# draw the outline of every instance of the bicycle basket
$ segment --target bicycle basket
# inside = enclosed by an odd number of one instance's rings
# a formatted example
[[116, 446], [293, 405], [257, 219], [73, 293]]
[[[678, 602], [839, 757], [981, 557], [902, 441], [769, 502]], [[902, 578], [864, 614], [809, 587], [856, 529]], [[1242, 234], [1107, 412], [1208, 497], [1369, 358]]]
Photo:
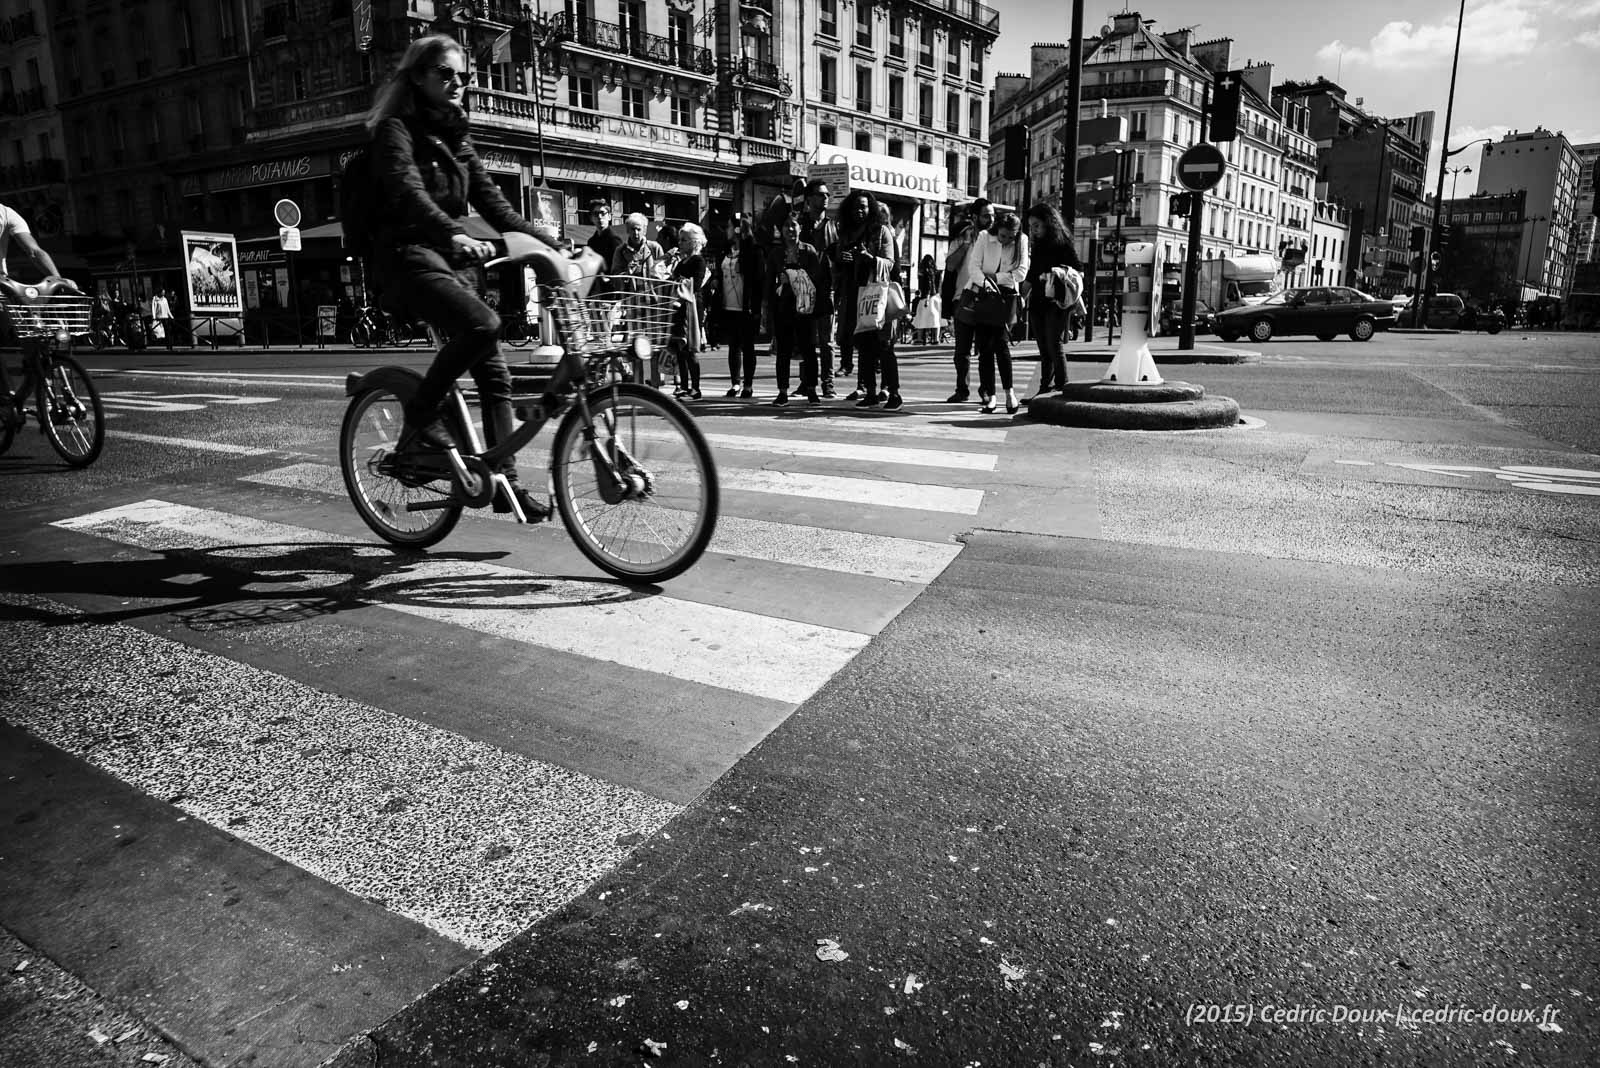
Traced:
[[63, 329], [71, 336], [89, 333], [92, 298], [80, 296], [56, 295], [29, 302], [5, 300], [6, 309], [10, 315], [18, 338], [27, 339], [52, 336]]
[[611, 282], [618, 288], [599, 294], [581, 295], [582, 281], [568, 283], [552, 288], [549, 307], [562, 343], [568, 351], [588, 355], [597, 355], [626, 350], [636, 336], [646, 338], [657, 351], [666, 347], [682, 303], [678, 281], [617, 276]]

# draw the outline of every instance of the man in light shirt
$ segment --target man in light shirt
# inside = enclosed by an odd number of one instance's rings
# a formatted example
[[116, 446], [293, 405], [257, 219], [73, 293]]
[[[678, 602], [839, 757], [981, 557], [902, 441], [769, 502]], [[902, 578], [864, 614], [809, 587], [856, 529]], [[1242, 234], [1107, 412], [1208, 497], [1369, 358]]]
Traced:
[[[7, 258], [13, 239], [29, 255], [46, 276], [44, 280], [63, 283], [74, 292], [78, 292], [75, 284], [61, 276], [51, 257], [38, 243], [24, 218], [8, 205], [0, 204], [0, 277], [9, 277]], [[12, 341], [14, 333], [10, 314], [0, 301], [0, 336], [7, 344]], [[9, 374], [0, 360], [0, 395], [9, 396], [11, 392]]]

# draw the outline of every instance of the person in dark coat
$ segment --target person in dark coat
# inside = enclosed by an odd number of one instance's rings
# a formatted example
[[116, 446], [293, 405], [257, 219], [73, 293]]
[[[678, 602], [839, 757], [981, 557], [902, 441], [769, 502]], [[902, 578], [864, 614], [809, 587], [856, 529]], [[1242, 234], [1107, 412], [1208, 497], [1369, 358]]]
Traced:
[[825, 262], [816, 249], [800, 240], [801, 220], [797, 214], [789, 214], [782, 226], [783, 244], [767, 299], [771, 309], [773, 344], [778, 393], [772, 404], [781, 407], [788, 403], [793, 356], [798, 352], [801, 362], [798, 393], [812, 404], [819, 404], [815, 321], [830, 283]]
[[608, 202], [602, 199], [597, 199], [591, 202], [591, 215], [595, 229], [587, 241], [587, 247], [599, 254], [608, 270], [613, 261], [617, 250], [623, 242], [623, 237], [613, 229], [611, 208]]
[[[803, 191], [800, 241], [814, 248], [827, 260], [837, 243], [838, 231], [836, 223], [826, 214], [830, 191], [826, 183], [818, 179], [807, 183]], [[834, 398], [834, 379], [836, 316], [832, 292], [821, 294], [821, 304], [815, 319], [817, 349], [819, 361], [819, 386], [823, 398]], [[847, 365], [841, 367], [841, 373], [850, 374], [852, 369]]]
[[[495, 245], [468, 235], [463, 224], [470, 204], [497, 230], [520, 232], [553, 244], [555, 228], [526, 221], [513, 209], [488, 174], [469, 137], [469, 122], [461, 103], [467, 79], [467, 56], [458, 42], [445, 35], [429, 35], [411, 42], [390, 82], [381, 91], [366, 123], [373, 136], [372, 161], [380, 200], [374, 245], [374, 264], [390, 305], [408, 308], [448, 337], [405, 409], [404, 437], [441, 449], [456, 445], [438, 410], [458, 377], [470, 371], [479, 391], [487, 441], [491, 447], [510, 436], [515, 428], [511, 376], [498, 344], [500, 318], [479, 296], [481, 269], [475, 266], [495, 255]], [[547, 518], [549, 509], [517, 485], [515, 463], [508, 458], [498, 471], [510, 481], [518, 504], [529, 519]], [[560, 281], [553, 254], [551, 262], [534, 264], [543, 281]], [[509, 513], [513, 506], [498, 494], [494, 510]]]
[[1033, 204], [1028, 213], [1030, 256], [1028, 270], [1023, 285], [1023, 295], [1027, 301], [1030, 331], [1040, 347], [1041, 376], [1037, 395], [1067, 386], [1066, 363], [1062, 342], [1070, 311], [1057, 300], [1046, 296], [1046, 282], [1058, 268], [1076, 270], [1081, 278], [1083, 266], [1059, 211], [1047, 202]]
[[[840, 205], [839, 236], [834, 257], [836, 306], [838, 313], [841, 367], [850, 363], [855, 352], [861, 353], [860, 385], [856, 407], [871, 408], [883, 403], [886, 409], [898, 409], [903, 403], [900, 396], [898, 369], [890, 339], [892, 324], [887, 318], [879, 329], [856, 333], [860, 289], [874, 282], [887, 282], [895, 266], [895, 243], [892, 230], [880, 221], [877, 198], [863, 190], [853, 190]], [[877, 377], [881, 370], [886, 398], [880, 402]]]

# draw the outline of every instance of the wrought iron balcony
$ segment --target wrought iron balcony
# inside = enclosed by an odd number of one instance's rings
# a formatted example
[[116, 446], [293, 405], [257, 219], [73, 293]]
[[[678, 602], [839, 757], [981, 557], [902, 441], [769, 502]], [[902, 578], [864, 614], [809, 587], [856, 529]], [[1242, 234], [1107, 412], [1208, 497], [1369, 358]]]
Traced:
[[62, 160], [55, 158], [45, 158], [17, 164], [0, 167], [0, 186], [9, 189], [20, 189], [65, 181], [65, 168]]
[[916, 6], [927, 8], [950, 15], [984, 29], [999, 34], [999, 11], [972, 0], [913, 0]]
[[1085, 85], [1082, 89], [1082, 100], [1113, 99], [1122, 99], [1142, 97], [1162, 97], [1168, 95], [1170, 82], [1166, 80], [1091, 85]]
[[711, 50], [639, 30], [593, 19], [570, 18], [564, 14], [558, 14], [551, 20], [561, 41], [604, 52], [608, 52], [704, 75], [715, 75], [717, 68], [715, 57]]
[[39, 86], [0, 96], [0, 114], [11, 114], [20, 115], [42, 110], [47, 106], [44, 87]]
[[34, 12], [30, 9], [6, 19], [0, 20], [0, 43], [15, 43], [39, 36]]
[[738, 61], [734, 66], [734, 71], [745, 83], [787, 93], [787, 81], [780, 67], [773, 63], [746, 57]]

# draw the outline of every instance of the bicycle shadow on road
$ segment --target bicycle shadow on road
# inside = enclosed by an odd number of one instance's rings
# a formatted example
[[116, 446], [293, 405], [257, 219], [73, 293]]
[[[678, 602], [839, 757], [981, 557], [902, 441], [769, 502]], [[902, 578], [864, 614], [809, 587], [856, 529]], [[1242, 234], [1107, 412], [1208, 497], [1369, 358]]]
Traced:
[[[29, 621], [51, 625], [123, 622], [170, 614], [195, 631], [277, 625], [374, 606], [527, 611], [614, 604], [657, 595], [657, 587], [631, 587], [606, 579], [496, 572], [462, 573], [460, 565], [489, 564], [510, 554], [504, 551], [404, 554], [378, 546], [343, 543], [256, 543], [204, 548], [183, 547], [151, 550], [155, 556], [91, 561], [58, 560], [0, 565], [0, 621]], [[108, 610], [84, 609], [67, 616], [25, 599], [29, 595], [51, 599], [64, 597], [116, 599], [121, 604]]]

